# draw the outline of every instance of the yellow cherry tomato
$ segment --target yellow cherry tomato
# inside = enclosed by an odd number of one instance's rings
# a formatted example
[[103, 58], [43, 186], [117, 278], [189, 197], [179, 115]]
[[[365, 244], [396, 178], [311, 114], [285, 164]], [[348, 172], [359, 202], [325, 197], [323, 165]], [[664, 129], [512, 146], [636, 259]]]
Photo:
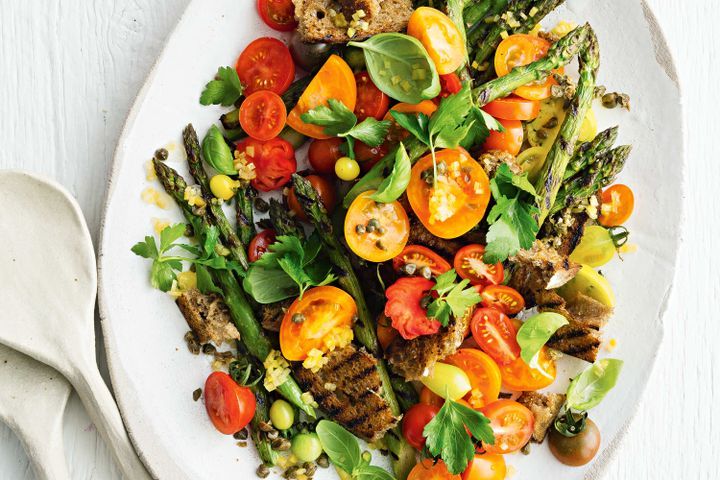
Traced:
[[223, 200], [229, 200], [234, 196], [235, 192], [240, 185], [240, 182], [232, 179], [226, 175], [221, 174], [213, 176], [210, 180], [210, 189], [214, 196]]
[[472, 390], [472, 385], [468, 376], [465, 372], [456, 366], [440, 362], [437, 362], [428, 374], [420, 378], [421, 383], [438, 396], [455, 401], [462, 398]]
[[369, 197], [376, 191], [372, 190], [360, 195], [353, 201], [346, 214], [344, 225], [344, 235], [349, 248], [356, 254], [366, 260], [379, 263], [392, 259], [401, 253], [405, 246], [409, 237], [410, 226], [408, 216], [400, 202], [378, 203]]
[[345, 181], [351, 181], [355, 179], [359, 175], [360, 171], [360, 167], [358, 162], [348, 157], [342, 157], [337, 160], [334, 167], [337, 177]]
[[547, 157], [548, 151], [542, 147], [531, 147], [521, 152], [517, 157], [517, 161], [524, 173], [528, 173], [528, 178], [531, 183], [535, 183], [537, 180], [541, 172]]
[[601, 275], [591, 267], [587, 265], [583, 265], [581, 269], [575, 277], [569, 282], [558, 289], [558, 293], [567, 300], [571, 299], [579, 293], [586, 295], [609, 307], [614, 307], [616, 302], [614, 293], [610, 284], [606, 278]]
[[462, 66], [467, 56], [465, 42], [458, 28], [450, 18], [439, 10], [428, 7], [421, 7], [416, 9], [410, 17], [407, 29], [408, 35], [415, 37], [422, 43], [436, 67], [439, 74], [443, 75], [452, 73]]
[[591, 267], [599, 267], [604, 265], [615, 257], [616, 248], [609, 231], [601, 226], [593, 225], [585, 228], [584, 233], [580, 242], [570, 256], [570, 260], [578, 263], [587, 265]]
[[598, 132], [598, 125], [596, 116], [592, 107], [587, 113], [581, 126], [579, 134], [578, 140], [582, 142], [586, 142], [590, 141], [594, 139]]

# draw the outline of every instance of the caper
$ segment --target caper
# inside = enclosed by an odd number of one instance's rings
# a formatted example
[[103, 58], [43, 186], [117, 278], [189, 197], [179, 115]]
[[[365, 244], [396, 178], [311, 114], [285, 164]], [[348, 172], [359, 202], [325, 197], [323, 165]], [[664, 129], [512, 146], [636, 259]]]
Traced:
[[271, 446], [273, 450], [280, 451], [286, 451], [291, 448], [291, 444], [289, 440], [283, 437], [278, 437], [271, 441]]
[[360, 235], [362, 235], [366, 233], [366, 227], [363, 225], [362, 224], [358, 224], [355, 229], [356, 233]]
[[423, 266], [419, 271], [420, 275], [424, 278], [429, 279], [432, 277], [432, 271], [430, 267], [428, 266]]
[[388, 230], [384, 227], [381, 226], [376, 229], [378, 235], [384, 235], [387, 231]]
[[423, 309], [427, 309], [430, 304], [434, 301], [433, 297], [432, 297], [428, 295], [421, 298], [420, 305]]
[[366, 227], [366, 231], [367, 233], [371, 233], [375, 232], [376, 228], [375, 226], [369, 225]]
[[200, 387], [193, 392], [193, 400], [196, 401], [201, 397], [202, 393], [202, 389]]
[[269, 211], [269, 204], [263, 199], [259, 197], [255, 197], [253, 201], [253, 205], [255, 209], [256, 210], [261, 213], [265, 213], [265, 212]]
[[203, 345], [202, 348], [203, 353], [210, 355], [210, 354], [214, 354], [216, 351], [216, 349], [214, 345], [208, 343], [208, 344]]
[[155, 151], [154, 156], [157, 159], [163, 161], [167, 160], [168, 156], [168, 150], [164, 148], [160, 148]]
[[270, 475], [270, 470], [268, 466], [264, 464], [260, 464], [256, 471], [256, 475], [261, 478], [266, 478]]
[[412, 275], [416, 272], [417, 268], [417, 264], [408, 263], [403, 267], [403, 271], [408, 275]]
[[378, 229], [376, 228], [380, 227], [380, 222], [375, 218], [373, 218], [369, 220], [367, 226], [368, 228], [373, 227], [374, 229]]
[[381, 240], [377, 240], [375, 244], [376, 248], [377, 248], [384, 251], [386, 248], [384, 244]]
[[272, 441], [277, 439], [279, 437], [279, 433], [278, 430], [272, 430], [274, 431], [267, 432], [266, 435], [267, 439]]
[[306, 462], [302, 464], [302, 466], [305, 470], [305, 475], [309, 476], [313, 476], [317, 470], [317, 466], [313, 463], [309, 462]]
[[291, 318], [294, 323], [299, 324], [303, 323], [305, 320], [305, 316], [301, 313], [295, 313]]
[[618, 103], [618, 95], [615, 93], [609, 93], [602, 96], [602, 103], [605, 108], [611, 109], [617, 107]]
[[261, 431], [265, 432], [269, 432], [274, 430], [274, 428], [270, 423], [263, 421], [262, 421], [258, 423], [258, 427]]
[[243, 429], [235, 433], [233, 436], [236, 440], [245, 440], [248, 438], [249, 434], [247, 428], [243, 428]]
[[548, 120], [544, 126], [544, 128], [550, 129], [555, 128], [558, 124], [558, 118], [556, 117], [552, 117], [552, 118]]
[[324, 468], [328, 468], [329, 466], [329, 460], [326, 454], [324, 452], [316, 461], [316, 463], [319, 467]]
[[538, 129], [536, 133], [537, 137], [542, 140], [546, 140], [548, 138], [548, 134], [546, 130], [542, 129]]

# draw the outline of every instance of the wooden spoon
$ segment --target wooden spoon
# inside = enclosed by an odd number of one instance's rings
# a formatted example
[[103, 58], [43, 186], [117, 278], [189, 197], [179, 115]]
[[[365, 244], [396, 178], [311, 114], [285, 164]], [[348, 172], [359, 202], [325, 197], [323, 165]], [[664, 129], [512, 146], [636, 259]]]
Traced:
[[55, 370], [23, 354], [0, 344], [0, 417], [19, 438], [39, 480], [63, 480], [70, 479], [65, 456], [62, 432], [65, 409], [72, 389], [69, 383]]
[[81, 211], [73, 198], [58, 184], [27, 172], [0, 171], [0, 243], [4, 252], [0, 256], [0, 276], [4, 283], [0, 291], [0, 303], [3, 318], [0, 322], [0, 342], [53, 367], [65, 376], [75, 388], [96, 427], [107, 443], [126, 478], [135, 480], [150, 478], [131, 445], [114, 399], [99, 373], [95, 355], [94, 310], [97, 287], [95, 256], [90, 236]]

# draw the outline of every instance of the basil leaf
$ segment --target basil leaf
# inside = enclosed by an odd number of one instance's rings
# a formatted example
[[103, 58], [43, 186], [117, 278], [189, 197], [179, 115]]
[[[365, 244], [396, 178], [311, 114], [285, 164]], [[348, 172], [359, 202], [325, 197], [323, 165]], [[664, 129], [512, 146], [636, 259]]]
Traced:
[[204, 158], [217, 172], [228, 175], [236, 175], [237, 173], [234, 167], [234, 160], [233, 155], [222, 134], [217, 126], [213, 125], [208, 131], [202, 142], [202, 150]]
[[390, 203], [398, 199], [406, 189], [410, 181], [412, 164], [404, 146], [401, 142], [395, 156], [395, 162], [391, 173], [380, 185], [377, 192], [369, 197], [377, 202]]
[[353, 480], [395, 480], [394, 476], [384, 469], [380, 467], [372, 465], [364, 465], [355, 469], [352, 475]]
[[363, 42], [349, 42], [348, 45], [357, 47], [363, 50], [368, 71], [374, 84], [382, 91], [394, 99], [404, 102], [415, 104], [425, 99], [435, 98], [440, 92], [441, 87], [438, 74], [434, 64], [422, 44], [416, 39], [408, 35], [397, 33], [380, 33]]
[[196, 268], [197, 287], [200, 292], [204, 294], [214, 293], [222, 295], [222, 290], [218, 287], [215, 284], [210, 273], [205, 266], [200, 265], [196, 263], [195, 270]]
[[316, 427], [316, 433], [325, 452], [333, 464], [348, 473], [352, 473], [363, 464], [360, 448], [356, 437], [339, 425], [331, 421], [325, 420], [321, 420]]
[[601, 359], [589, 367], [579, 375], [572, 380], [568, 388], [566, 402], [567, 408], [582, 411], [586, 411], [598, 405], [606, 395], [615, 385], [623, 365], [623, 361], [615, 359]]
[[521, 358], [529, 365], [535, 356], [555, 332], [561, 327], [568, 324], [567, 318], [557, 313], [551, 312], [545, 312], [530, 317], [521, 327], [517, 333], [517, 341], [521, 348]]
[[246, 276], [243, 280], [243, 289], [256, 300], [259, 304], [268, 304], [280, 301], [289, 298], [297, 297], [299, 293], [299, 289], [297, 283], [285, 273], [285, 271], [279, 268], [268, 268], [254, 264], [251, 264]]

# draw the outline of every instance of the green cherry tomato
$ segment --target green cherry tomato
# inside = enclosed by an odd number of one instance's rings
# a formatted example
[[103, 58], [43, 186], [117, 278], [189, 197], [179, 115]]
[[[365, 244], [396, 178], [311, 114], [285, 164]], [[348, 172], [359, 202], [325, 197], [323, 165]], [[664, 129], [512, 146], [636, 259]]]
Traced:
[[593, 225], [585, 228], [584, 233], [580, 242], [570, 256], [570, 260], [593, 267], [599, 267], [604, 265], [614, 258], [616, 250], [613, 240], [609, 231], [601, 226]]
[[270, 420], [275, 428], [282, 430], [288, 429], [293, 425], [295, 414], [293, 407], [286, 401], [279, 398], [278, 400], [274, 401], [269, 411]]
[[437, 362], [428, 375], [421, 377], [420, 381], [435, 394], [444, 398], [453, 400], [457, 400], [465, 396], [472, 388], [468, 375], [461, 369], [453, 365]]
[[558, 294], [566, 300], [571, 300], [579, 293], [586, 295], [609, 307], [614, 308], [616, 301], [615, 296], [609, 281], [591, 267], [587, 265], [583, 265], [577, 275], [571, 280], [557, 290]]
[[301, 462], [312, 462], [318, 459], [323, 451], [322, 446], [316, 433], [303, 433], [295, 436], [292, 440], [292, 452]]
[[351, 181], [355, 179], [359, 175], [360, 171], [360, 167], [358, 162], [348, 157], [342, 157], [336, 161], [335, 166], [335, 172], [338, 178], [345, 181]]
[[210, 180], [210, 189], [214, 196], [223, 200], [230, 200], [234, 195], [236, 190], [240, 185], [238, 181], [232, 179], [226, 175], [221, 174], [213, 176]]

